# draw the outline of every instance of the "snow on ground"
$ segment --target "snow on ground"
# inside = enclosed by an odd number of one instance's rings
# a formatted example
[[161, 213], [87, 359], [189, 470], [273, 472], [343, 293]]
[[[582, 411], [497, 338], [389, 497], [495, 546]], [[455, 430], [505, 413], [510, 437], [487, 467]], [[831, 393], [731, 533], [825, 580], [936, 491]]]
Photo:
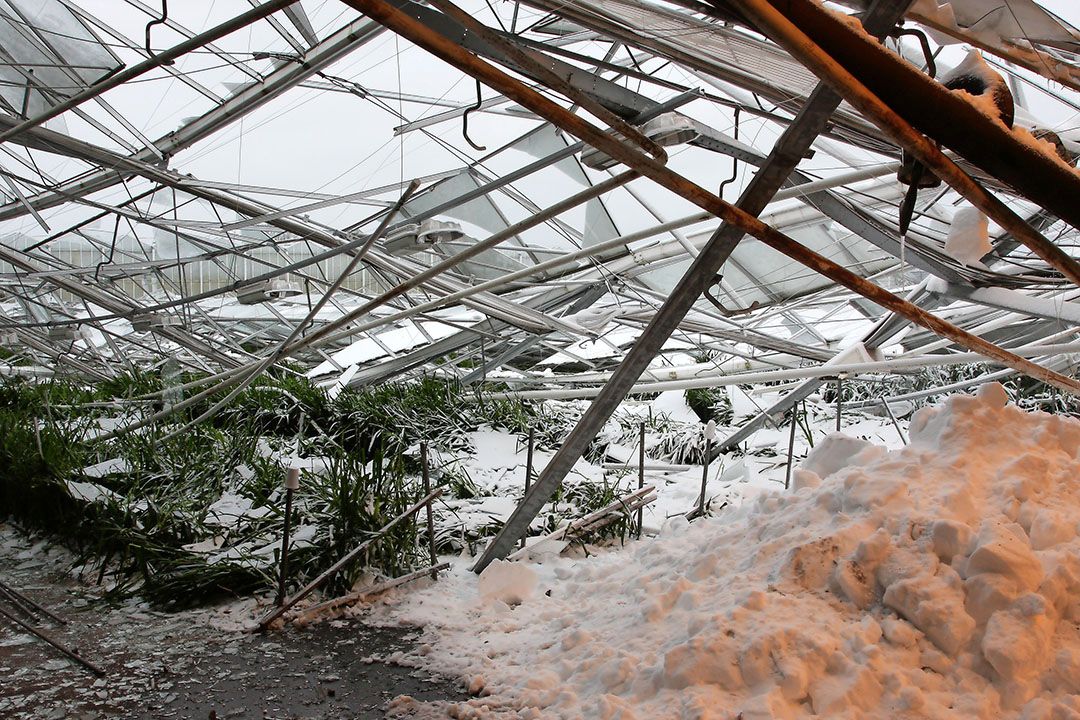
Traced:
[[918, 412], [910, 425], [911, 445], [893, 450], [837, 434], [818, 444], [795, 475], [792, 490], [763, 490], [754, 501], [691, 524], [683, 518], [670, 519], [659, 537], [584, 559], [550, 559], [541, 565], [494, 563], [478, 580], [463, 563], [438, 583], [375, 609], [376, 618], [425, 625], [427, 643], [415, 659], [427, 668], [463, 677], [478, 697], [448, 708], [452, 717], [641, 720], [828, 717], [833, 718], [1072, 718], [1080, 715], [1080, 479], [1080, 421], [1007, 407], [1004, 390], [996, 384]]

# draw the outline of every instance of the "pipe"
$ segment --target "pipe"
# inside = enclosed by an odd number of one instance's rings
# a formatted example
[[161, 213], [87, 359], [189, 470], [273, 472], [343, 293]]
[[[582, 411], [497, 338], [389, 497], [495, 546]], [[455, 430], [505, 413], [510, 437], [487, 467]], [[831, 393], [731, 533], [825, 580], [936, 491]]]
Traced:
[[[797, 368], [648, 383], [635, 384], [629, 389], [629, 394], [664, 392], [674, 390], [680, 390], [773, 382], [797, 379], [836, 377], [840, 372], [850, 375], [899, 371], [980, 362], [987, 358], [976, 352], [968, 352], [943, 355], [905, 357], [879, 361]], [[549, 399], [582, 399], [596, 397], [603, 388], [588, 388], [562, 389], [490, 393], [485, 396], [494, 399], [544, 400]], [[1030, 346], [1011, 351], [1021, 357], [1038, 357], [1069, 353], [1080, 353], [1080, 342], [1039, 346]]]

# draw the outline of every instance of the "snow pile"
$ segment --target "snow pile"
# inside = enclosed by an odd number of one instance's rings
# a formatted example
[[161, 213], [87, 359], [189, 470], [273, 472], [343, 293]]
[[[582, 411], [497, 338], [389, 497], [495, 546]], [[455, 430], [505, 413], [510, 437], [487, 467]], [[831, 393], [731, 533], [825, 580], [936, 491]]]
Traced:
[[587, 560], [557, 560], [535, 568], [538, 583], [500, 563], [479, 580], [464, 568], [388, 610], [396, 619], [427, 624], [432, 643], [422, 649], [424, 666], [468, 678], [470, 687], [486, 695], [450, 709], [459, 718], [587, 718], [626, 720], [829, 717], [834, 718], [1066, 718], [1080, 715], [1080, 458], [1080, 421], [1007, 407], [1004, 389], [996, 384], [917, 413], [911, 424], [911, 446], [893, 452], [841, 435], [819, 444], [795, 475], [796, 491], [767, 492], [736, 511], [695, 523], [671, 522], [660, 538]]
[[538, 582], [536, 574], [528, 567], [522, 564], [499, 560], [495, 560], [484, 572], [480, 577], [478, 583], [478, 591], [481, 597], [487, 601], [497, 601], [509, 606], [520, 604], [534, 593]]

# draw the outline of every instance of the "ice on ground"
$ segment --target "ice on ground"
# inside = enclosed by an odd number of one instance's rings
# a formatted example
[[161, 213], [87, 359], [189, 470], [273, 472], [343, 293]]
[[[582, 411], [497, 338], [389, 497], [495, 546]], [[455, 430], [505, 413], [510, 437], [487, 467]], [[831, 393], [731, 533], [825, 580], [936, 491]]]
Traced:
[[766, 491], [735, 509], [690, 524], [680, 517], [668, 521], [660, 537], [628, 545], [624, 550], [582, 559], [553, 559], [531, 566], [500, 563], [479, 579], [463, 565], [433, 586], [382, 609], [388, 620], [426, 626], [425, 667], [459, 676], [483, 689], [484, 696], [456, 706], [454, 717], [653, 720], [764, 718], [1013, 718], [1029, 720], [1076, 717], [1080, 710], [1080, 421], [1008, 406], [1001, 386], [986, 386], [977, 396], [954, 396], [942, 406], [917, 411], [910, 426], [910, 445], [892, 452], [844, 437], [817, 444], [792, 491]]

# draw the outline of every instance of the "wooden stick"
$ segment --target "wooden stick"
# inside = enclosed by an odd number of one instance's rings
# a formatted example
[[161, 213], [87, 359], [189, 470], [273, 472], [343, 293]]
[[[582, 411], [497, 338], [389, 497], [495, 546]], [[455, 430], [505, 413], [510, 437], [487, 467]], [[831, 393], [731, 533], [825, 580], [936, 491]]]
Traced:
[[586, 533], [591, 532], [615, 521], [620, 517], [633, 515], [635, 511], [639, 512], [645, 506], [655, 501], [658, 496], [651, 493], [640, 498], [627, 502], [617, 510], [613, 510], [603, 515], [569, 528], [563, 539], [569, 537], [576, 538]]
[[1033, 363], [935, 316], [808, 248], [659, 163], [652, 158], [608, 136], [605, 132], [437, 33], [383, 0], [342, 0], [347, 4], [498, 91], [598, 149], [721, 219], [738, 227], [767, 245], [881, 306], [968, 349], [1000, 362], [1022, 373], [1071, 393], [1080, 395], [1080, 382]]
[[298, 618], [306, 618], [318, 612], [329, 609], [334, 609], [341, 606], [361, 599], [365, 597], [386, 591], [429, 574], [435, 579], [438, 572], [448, 569], [451, 565], [448, 561], [418, 570], [347, 594], [343, 596], [322, 602], [304, 609]]
[[374, 536], [363, 542], [291, 597], [285, 601], [283, 605], [273, 610], [259, 622], [257, 629], [262, 631], [294, 605], [313, 591], [335, 573], [351, 562], [357, 557], [370, 545], [379, 539], [400, 522], [410, 517], [431, 502], [443, 494], [443, 489], [438, 488], [396, 517], [376, 532]]
[[48, 617], [59, 624], [66, 625], [67, 621], [51, 612], [47, 609], [35, 602], [1, 581], [0, 582], [0, 591], [11, 597], [16, 601]]
[[[602, 526], [617, 519], [623, 512], [632, 513], [639, 508], [656, 500], [655, 487], [650, 485], [635, 491], [590, 514], [576, 520], [548, 534], [534, 544], [539, 545], [550, 540], [557, 539], [562, 540]], [[508, 556], [507, 560], [514, 560], [522, 557], [529, 552], [529, 548], [522, 548]]]
[[0, 607], [0, 613], [6, 618], [55, 648], [68, 657], [76, 661], [100, 677], [106, 674], [104, 670], [91, 662], [83, 658], [73, 651], [52, 638], [44, 632], [32, 626], [10, 613], [2, 607]]

